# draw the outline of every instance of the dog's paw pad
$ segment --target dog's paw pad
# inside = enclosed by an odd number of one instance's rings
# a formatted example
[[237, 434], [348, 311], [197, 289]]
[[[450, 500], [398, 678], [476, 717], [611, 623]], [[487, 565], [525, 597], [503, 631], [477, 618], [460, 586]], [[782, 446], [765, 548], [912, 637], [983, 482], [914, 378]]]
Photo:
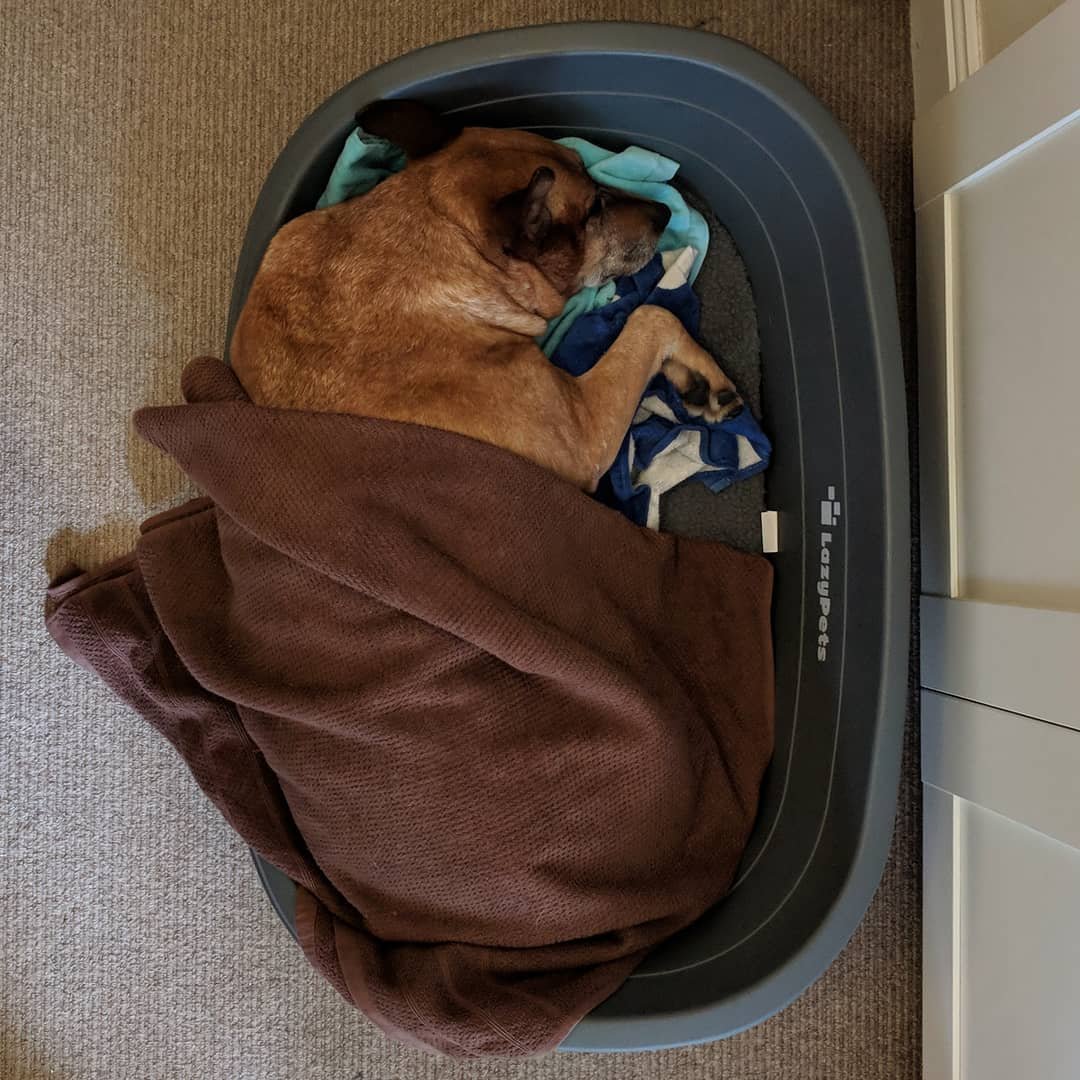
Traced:
[[718, 419], [729, 419], [740, 415], [744, 408], [744, 404], [738, 393], [731, 389], [724, 389], [713, 395], [710, 405], [713, 418]]
[[711, 388], [707, 379], [695, 373], [691, 373], [689, 386], [682, 394], [683, 401], [688, 406], [704, 409], [710, 404]]
[[699, 416], [712, 423], [738, 415], [744, 407], [742, 400], [736, 391], [729, 386], [716, 390], [709, 383], [707, 379], [700, 375], [694, 374], [688, 387], [682, 394], [684, 404], [691, 415]]

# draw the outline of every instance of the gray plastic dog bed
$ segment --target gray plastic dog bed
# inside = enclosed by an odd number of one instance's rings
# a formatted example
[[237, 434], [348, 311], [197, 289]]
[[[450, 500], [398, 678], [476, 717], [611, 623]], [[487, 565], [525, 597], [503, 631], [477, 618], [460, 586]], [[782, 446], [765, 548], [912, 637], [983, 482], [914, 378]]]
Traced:
[[[548, 135], [577, 134], [612, 147], [636, 142], [671, 157], [731, 234], [747, 268], [757, 308], [762, 362], [762, 412], [775, 452], [766, 478], [767, 505], [780, 514], [773, 617], [777, 700], [777, 751], [765, 783], [758, 823], [732, 893], [696, 924], [656, 950], [619, 991], [572, 1030], [563, 1047], [578, 1050], [646, 1049], [718, 1039], [758, 1022], [786, 1005], [822, 973], [858, 926], [881, 875], [892, 833], [905, 711], [909, 598], [909, 518], [904, 387], [888, 238], [880, 206], [864, 167], [834, 119], [800, 83], [770, 60], [739, 43], [710, 34], [650, 25], [576, 24], [493, 33], [430, 47], [373, 70], [343, 88], [312, 114], [285, 147], [260, 194], [239, 259], [230, 314], [230, 332], [267, 244], [284, 221], [314, 207], [360, 106], [381, 97], [417, 97], [474, 125], [527, 127]], [[280, 916], [292, 928], [293, 884], [257, 858], [259, 873]]]

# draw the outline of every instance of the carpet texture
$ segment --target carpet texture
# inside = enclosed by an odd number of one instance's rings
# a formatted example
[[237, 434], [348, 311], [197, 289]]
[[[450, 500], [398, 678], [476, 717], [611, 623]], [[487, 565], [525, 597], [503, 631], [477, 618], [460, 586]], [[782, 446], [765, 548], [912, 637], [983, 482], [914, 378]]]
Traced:
[[[2, 528], [0, 805], [6, 848], [0, 872], [0, 1075], [7, 1080], [355, 1080], [667, 1080], [891, 1080], [919, 1075], [919, 811], [913, 734], [909, 743], [893, 852], [879, 892], [855, 937], [825, 977], [779, 1016], [724, 1043], [633, 1057], [555, 1054], [525, 1063], [453, 1064], [390, 1045], [309, 969], [264, 900], [242, 845], [199, 792], [172, 750], [93, 678], [67, 661], [46, 637], [40, 612], [45, 575], [73, 559], [92, 566], [131, 546], [138, 520], [189, 495], [177, 470], [132, 436], [128, 416], [137, 405], [176, 401], [178, 374], [190, 356], [220, 350], [232, 271], [248, 212], [275, 154], [306, 112], [356, 73], [421, 44], [482, 29], [570, 19], [586, 13], [563, 0], [330, 3], [88, 0], [81, 4], [4, 0], [0, 126], [0, 349]], [[833, 109], [864, 156], [881, 192], [893, 235], [905, 340], [911, 341], [910, 81], [906, 0], [669, 0], [596, 0], [590, 17], [665, 21], [738, 36], [782, 61]]]

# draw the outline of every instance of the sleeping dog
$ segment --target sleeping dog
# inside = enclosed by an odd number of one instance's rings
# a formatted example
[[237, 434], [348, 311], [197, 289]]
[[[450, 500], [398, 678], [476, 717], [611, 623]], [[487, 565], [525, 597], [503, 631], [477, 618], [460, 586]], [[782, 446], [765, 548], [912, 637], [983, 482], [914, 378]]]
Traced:
[[409, 165], [364, 196], [298, 217], [283, 227], [269, 245], [236, 326], [229, 354], [236, 374], [255, 404], [291, 409], [349, 413], [432, 426], [487, 441], [533, 461], [590, 492], [613, 461], [649, 380], [662, 369], [694, 413], [716, 421], [742, 408], [733, 384], [669, 311], [648, 304], [634, 311], [615, 342], [588, 373], [575, 378], [550, 363], [534, 340], [577, 290], [638, 271], [650, 260], [670, 215], [666, 207], [595, 184], [576, 153], [536, 134], [514, 130], [452, 127], [416, 101], [375, 102], [357, 118], [365, 131], [389, 139], [404, 149]]

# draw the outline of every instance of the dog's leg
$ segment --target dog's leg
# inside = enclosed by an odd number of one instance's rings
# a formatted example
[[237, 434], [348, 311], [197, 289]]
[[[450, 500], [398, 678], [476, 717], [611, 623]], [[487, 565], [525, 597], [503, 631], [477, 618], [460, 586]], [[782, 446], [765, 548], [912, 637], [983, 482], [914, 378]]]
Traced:
[[732, 384], [710, 355], [695, 342], [679, 320], [667, 310], [649, 304], [636, 309], [613, 344], [591, 370], [576, 380], [585, 412], [582, 444], [587, 450], [592, 489], [612, 464], [646, 386], [661, 369], [683, 395], [689, 411], [715, 421], [738, 411], [743, 406]]

